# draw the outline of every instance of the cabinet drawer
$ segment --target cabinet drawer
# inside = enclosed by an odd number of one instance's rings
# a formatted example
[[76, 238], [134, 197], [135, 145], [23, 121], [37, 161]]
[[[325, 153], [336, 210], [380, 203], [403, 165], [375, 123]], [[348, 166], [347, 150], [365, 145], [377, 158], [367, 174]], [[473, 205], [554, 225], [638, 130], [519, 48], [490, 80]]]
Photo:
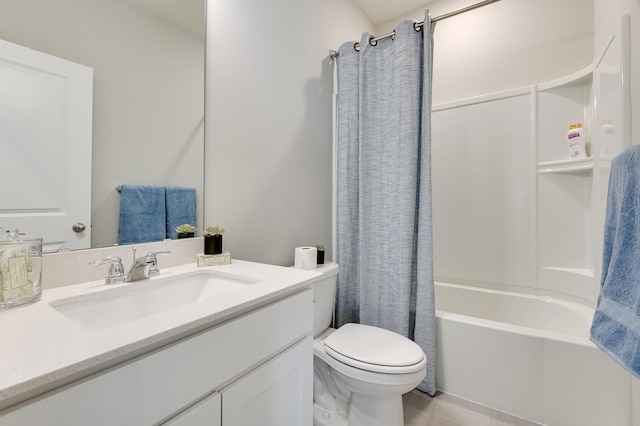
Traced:
[[295, 343], [312, 332], [313, 311], [312, 290], [306, 290], [276, 302], [167, 346], [86, 378], [27, 402], [0, 415], [0, 425], [30, 424], [99, 425], [130, 424], [152, 424], [167, 419], [172, 415], [210, 392], [239, 377], [265, 360]]

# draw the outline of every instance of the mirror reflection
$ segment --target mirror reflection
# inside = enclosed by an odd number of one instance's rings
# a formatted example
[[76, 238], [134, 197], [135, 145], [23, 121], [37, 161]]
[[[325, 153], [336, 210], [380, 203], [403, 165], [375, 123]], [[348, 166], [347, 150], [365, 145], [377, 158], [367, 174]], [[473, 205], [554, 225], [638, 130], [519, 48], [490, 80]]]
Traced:
[[[91, 222], [88, 226], [91, 247], [110, 245], [117, 243], [120, 197], [116, 187], [122, 185], [180, 186], [197, 189], [198, 229], [202, 229], [203, 201], [204, 101], [204, 0], [0, 0], [0, 39], [55, 56], [93, 69], [93, 94], [91, 176], [77, 179], [91, 179]], [[70, 217], [69, 228], [76, 222]]]

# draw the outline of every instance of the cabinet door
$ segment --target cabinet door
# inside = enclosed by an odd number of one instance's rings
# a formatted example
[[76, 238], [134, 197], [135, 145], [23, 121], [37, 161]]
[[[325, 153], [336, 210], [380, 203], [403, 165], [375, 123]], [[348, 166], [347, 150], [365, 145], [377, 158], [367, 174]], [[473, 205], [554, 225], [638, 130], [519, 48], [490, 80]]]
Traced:
[[211, 426], [221, 426], [221, 397], [219, 393], [215, 392], [187, 409], [165, 423], [162, 425], [169, 426], [202, 426], [206, 425]]
[[312, 406], [313, 360], [312, 339], [308, 337], [221, 391], [222, 397], [222, 413], [223, 425], [230, 426], [295, 426], [312, 424]]

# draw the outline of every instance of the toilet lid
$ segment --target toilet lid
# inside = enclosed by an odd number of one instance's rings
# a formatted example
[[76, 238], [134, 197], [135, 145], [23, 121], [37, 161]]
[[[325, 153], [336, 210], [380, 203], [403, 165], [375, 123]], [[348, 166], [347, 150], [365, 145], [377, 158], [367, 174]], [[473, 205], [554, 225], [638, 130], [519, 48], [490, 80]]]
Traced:
[[360, 324], [349, 323], [339, 328], [325, 339], [325, 352], [335, 359], [348, 365], [369, 371], [396, 374], [412, 373], [420, 370], [426, 363], [424, 352], [416, 343], [396, 333], [376, 327]]

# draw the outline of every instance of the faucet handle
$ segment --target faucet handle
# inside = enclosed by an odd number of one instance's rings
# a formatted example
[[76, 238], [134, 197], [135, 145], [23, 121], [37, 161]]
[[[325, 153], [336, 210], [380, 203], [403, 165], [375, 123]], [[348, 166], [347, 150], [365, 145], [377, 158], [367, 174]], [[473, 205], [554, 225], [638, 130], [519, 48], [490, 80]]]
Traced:
[[110, 264], [107, 278], [105, 280], [105, 284], [125, 283], [125, 276], [121, 258], [116, 256], [103, 259], [96, 260], [89, 262], [90, 265], [95, 266], [106, 264]]
[[171, 251], [160, 251], [156, 252], [150, 252], [145, 255], [146, 259], [147, 258], [150, 265], [149, 272], [149, 276], [156, 276], [160, 274], [160, 272], [157, 263], [157, 255], [167, 254], [171, 254]]

